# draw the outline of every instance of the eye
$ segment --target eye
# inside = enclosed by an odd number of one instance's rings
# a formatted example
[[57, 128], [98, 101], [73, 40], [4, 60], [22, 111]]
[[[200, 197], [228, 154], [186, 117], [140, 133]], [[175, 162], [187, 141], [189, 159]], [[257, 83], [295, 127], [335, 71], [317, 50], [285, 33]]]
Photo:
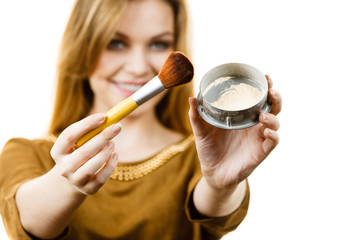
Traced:
[[159, 50], [157, 51], [164, 50], [168, 49], [171, 45], [170, 43], [162, 41], [159, 41], [151, 43], [150, 47], [154, 50]]
[[123, 41], [114, 39], [115, 40], [111, 40], [108, 46], [108, 49], [119, 50], [124, 48], [125, 47], [125, 43]]

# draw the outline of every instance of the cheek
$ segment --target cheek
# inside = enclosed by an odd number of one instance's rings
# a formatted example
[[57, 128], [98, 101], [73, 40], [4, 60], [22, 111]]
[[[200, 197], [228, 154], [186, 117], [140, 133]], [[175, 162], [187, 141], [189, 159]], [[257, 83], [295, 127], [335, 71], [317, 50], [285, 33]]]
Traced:
[[104, 85], [102, 80], [98, 78], [94, 75], [93, 75], [89, 78], [89, 82], [90, 88], [91, 89], [93, 93], [95, 98], [97, 98], [104, 89]]
[[155, 54], [151, 56], [151, 62], [153, 67], [156, 71], [158, 73], [162, 67], [164, 63], [171, 51], [172, 50], [170, 50], [163, 53], [161, 53]]
[[110, 77], [111, 69], [112, 69], [107, 62], [109, 61], [107, 57], [106, 56], [102, 56], [99, 61], [94, 71], [90, 76], [89, 80], [91, 89], [92, 89], [96, 96], [99, 90], [100, 91], [101, 91], [107, 81], [106, 80]]
[[120, 64], [118, 60], [113, 54], [104, 52], [106, 53], [103, 53], [96, 67], [94, 72], [93, 72], [92, 76], [94, 76], [97, 78], [108, 78], [114, 74], [120, 66]]

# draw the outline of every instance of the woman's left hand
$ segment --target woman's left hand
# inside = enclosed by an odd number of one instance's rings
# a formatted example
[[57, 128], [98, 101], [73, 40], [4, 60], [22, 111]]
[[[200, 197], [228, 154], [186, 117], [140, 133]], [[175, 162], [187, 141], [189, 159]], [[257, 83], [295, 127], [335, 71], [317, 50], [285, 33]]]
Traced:
[[269, 90], [269, 96], [272, 102], [272, 108], [270, 113], [261, 113], [259, 117], [260, 122], [254, 126], [246, 129], [238, 130], [227, 130], [214, 127], [203, 120], [196, 110], [196, 98], [189, 98], [190, 108], [189, 115], [194, 134], [198, 154], [200, 161], [203, 174], [209, 185], [215, 189], [230, 189], [235, 188], [238, 184], [249, 176], [254, 170], [270, 153], [277, 145], [279, 141], [279, 137], [277, 131], [280, 126], [279, 119], [275, 116], [281, 111], [282, 101], [280, 94], [276, 91], [272, 89], [273, 82], [267, 75]]

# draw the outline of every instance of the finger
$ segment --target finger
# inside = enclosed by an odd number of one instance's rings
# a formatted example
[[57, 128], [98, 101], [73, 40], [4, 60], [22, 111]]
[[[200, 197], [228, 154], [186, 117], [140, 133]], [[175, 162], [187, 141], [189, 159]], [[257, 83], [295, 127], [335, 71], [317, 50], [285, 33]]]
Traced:
[[105, 114], [99, 113], [100, 114], [95, 114], [87, 117], [73, 124], [68, 127], [60, 134], [51, 151], [51, 156], [56, 159], [56, 156], [70, 153], [74, 149], [74, 145], [78, 138], [82, 137], [86, 133], [94, 129], [102, 124], [105, 119]]
[[108, 127], [91, 139], [83, 145], [77, 149], [71, 154], [73, 158], [74, 163], [79, 167], [82, 165], [96, 154], [111, 140], [121, 131], [121, 125], [119, 122]]
[[280, 126], [280, 122], [276, 116], [270, 113], [261, 113], [259, 119], [260, 121], [263, 125], [263, 130], [265, 130], [265, 128], [269, 128], [276, 131], [278, 130]]
[[271, 88], [273, 88], [273, 80], [268, 76], [270, 75], [265, 75], [266, 79], [267, 79], [269, 92], [269, 97], [272, 102], [271, 114], [272, 113], [275, 115], [279, 114], [282, 108], [282, 99], [278, 91], [277, 91]]
[[189, 106], [190, 104], [189, 113], [190, 121], [194, 121], [192, 122], [197, 123], [201, 117], [200, 116], [197, 110], [196, 103], [197, 105], [197, 99], [194, 97], [190, 97], [189, 100]]
[[272, 105], [270, 113], [276, 115], [280, 113], [282, 108], [282, 100], [281, 96], [279, 92], [273, 89], [270, 89], [269, 92], [269, 97], [272, 103]]
[[266, 77], [268, 84], [268, 89], [271, 89], [273, 86], [273, 82], [271, 78], [267, 75], [264, 76]]
[[271, 129], [267, 128], [266, 128], [264, 132], [265, 138], [265, 139], [262, 145], [263, 149], [265, 155], [271, 154], [269, 153], [278, 145], [279, 141], [279, 136], [277, 132]]
[[189, 111], [189, 117], [192, 128], [195, 136], [201, 136], [205, 135], [207, 127], [209, 126], [209, 124], [203, 120], [199, 113], [198, 113], [196, 105], [197, 103], [197, 99], [193, 97], [192, 97], [190, 98], [189, 99], [190, 108]]
[[106, 182], [110, 177], [115, 169], [115, 168], [117, 164], [117, 159], [118, 157], [116, 153], [113, 153], [102, 169], [97, 172], [88, 182], [83, 188], [84, 193], [88, 195], [95, 194]]
[[79, 168], [76, 170], [71, 178], [71, 182], [76, 186], [82, 186], [86, 184], [89, 180], [91, 178], [97, 173], [106, 162], [109, 158], [113, 152], [114, 148], [114, 143], [110, 142], [107, 144], [93, 157]]

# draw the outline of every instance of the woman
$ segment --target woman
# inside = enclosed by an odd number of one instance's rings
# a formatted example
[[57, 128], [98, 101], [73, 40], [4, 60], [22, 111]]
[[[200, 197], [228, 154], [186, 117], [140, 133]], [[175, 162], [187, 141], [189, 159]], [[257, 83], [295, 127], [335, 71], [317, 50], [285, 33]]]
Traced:
[[[79, 148], [74, 147], [75, 142], [84, 134], [100, 125], [104, 120], [104, 112], [137, 90], [158, 73], [168, 54], [173, 50], [179, 50], [188, 55], [186, 6], [183, 0], [130, 0], [126, 1], [110, 0], [77, 0], [65, 31], [59, 58], [57, 92], [52, 122], [50, 128], [51, 138], [34, 140], [12, 139], [7, 143], [2, 152], [0, 162], [1, 213], [9, 236], [14, 239], [51, 238], [66, 239], [217, 239], [235, 228], [245, 218], [249, 200], [249, 190], [246, 179], [257, 166], [264, 160], [277, 144], [279, 123], [275, 116], [281, 109], [281, 96], [271, 89], [272, 81], [268, 78], [270, 88], [269, 95], [273, 103], [272, 113], [260, 115], [260, 124], [248, 129], [239, 131], [226, 131], [209, 125], [201, 119], [196, 110], [196, 101], [191, 84], [169, 90], [150, 100], [120, 122], [107, 128]], [[189, 100], [190, 110], [185, 103]]]

